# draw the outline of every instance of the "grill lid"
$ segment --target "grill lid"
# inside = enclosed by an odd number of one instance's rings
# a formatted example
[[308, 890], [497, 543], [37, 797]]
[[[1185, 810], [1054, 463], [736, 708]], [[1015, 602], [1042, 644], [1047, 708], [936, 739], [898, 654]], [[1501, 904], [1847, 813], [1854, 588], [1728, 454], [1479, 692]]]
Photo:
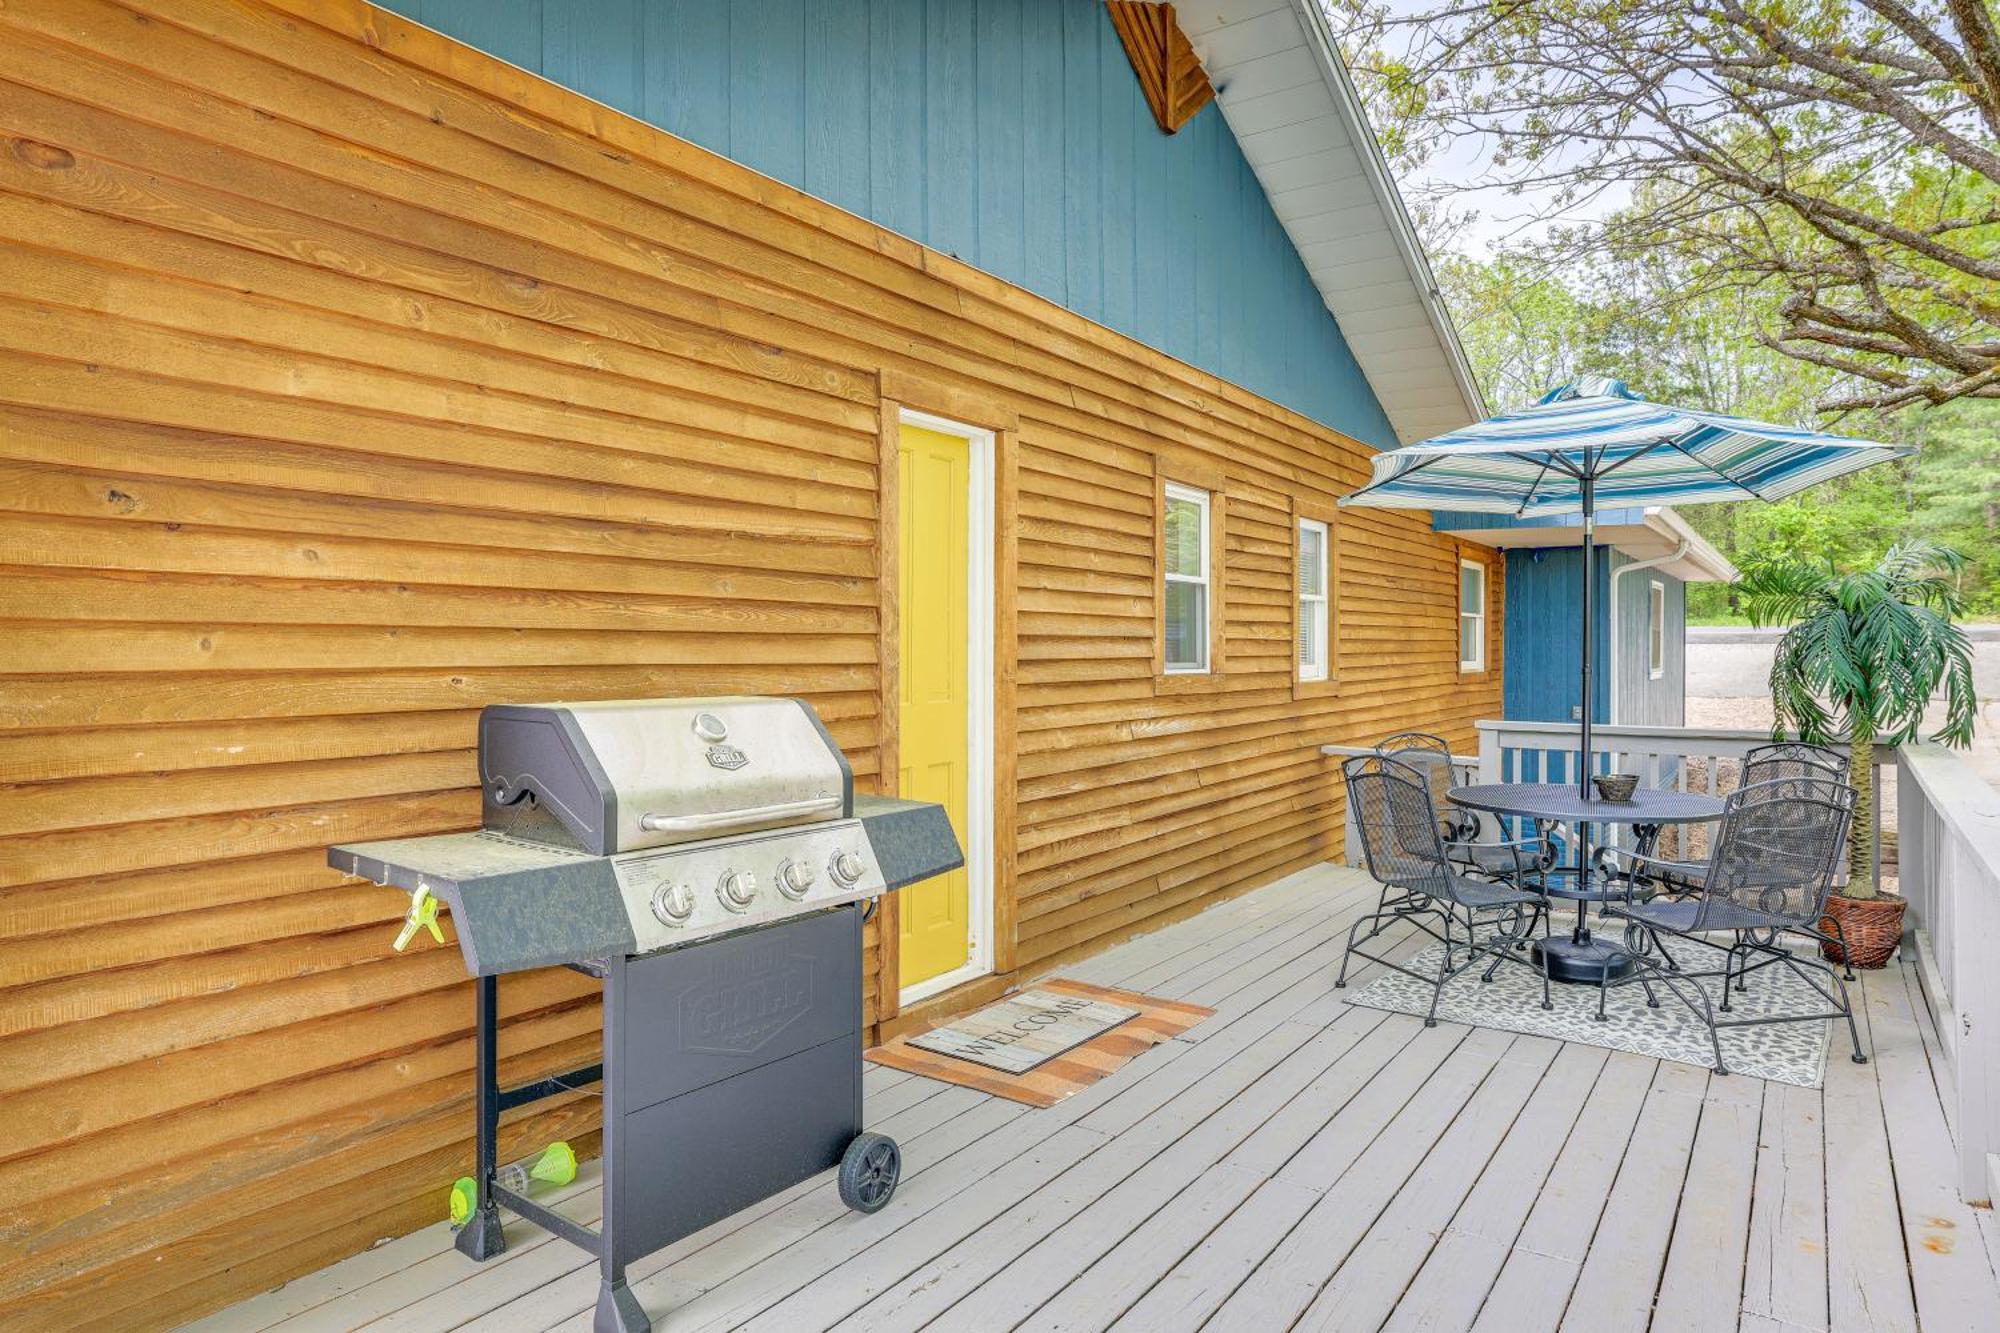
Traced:
[[701, 699], [654, 699], [487, 706], [478, 727], [485, 827], [540, 842], [602, 856], [852, 815], [852, 771], [811, 706], [801, 699], [762, 697], [720, 697]]

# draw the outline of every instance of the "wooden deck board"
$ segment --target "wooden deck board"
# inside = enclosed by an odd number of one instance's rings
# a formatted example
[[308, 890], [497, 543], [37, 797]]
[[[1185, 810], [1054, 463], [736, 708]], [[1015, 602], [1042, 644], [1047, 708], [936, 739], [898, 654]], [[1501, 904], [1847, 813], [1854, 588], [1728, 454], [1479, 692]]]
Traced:
[[[1042, 1112], [884, 1069], [865, 1079], [867, 1118], [905, 1146], [906, 1182], [890, 1209], [867, 1219], [844, 1212], [822, 1177], [651, 1255], [629, 1274], [659, 1333], [750, 1328], [770, 1333], [1044, 1330], [1394, 1329], [1398, 1330], [1737, 1329], [1750, 1333], [2000, 1328], [2000, 1297], [1981, 1215], [1956, 1200], [1934, 1031], [1900, 966], [1858, 984], [1872, 1064], [1850, 1064], [1843, 1031], [1835, 1031], [1824, 1090], [1800, 1089], [1589, 1047], [1354, 1008], [1331, 986], [1347, 925], [1374, 895], [1359, 872], [1325, 865], [1065, 969], [1065, 975], [1213, 1005], [1215, 1018], [1056, 1107]], [[456, 1254], [442, 1226], [401, 1238], [209, 1318], [202, 1332], [534, 1333], [588, 1329], [597, 1275], [580, 1251], [515, 1222], [506, 1256], [478, 1267]], [[557, 1203], [568, 1216], [594, 1224], [602, 1197], [593, 1163]]]
[[1917, 1018], [1923, 1008], [1905, 971], [1898, 969], [1867, 978], [1865, 989], [1883, 1107], [1920, 1328], [2000, 1329], [2000, 1295], [1996, 1294], [1994, 1273], [1971, 1209], [1959, 1199], [1955, 1182], [1956, 1156]]
[[1477, 1183], [1434, 1243], [1413, 1255], [1418, 1264], [1387, 1325], [1394, 1330], [1468, 1328], [1475, 1320], [1487, 1294], [1604, 1073], [1610, 1051], [1600, 1048], [1569, 1044], [1560, 1053], [1521, 1116], [1536, 1132], [1510, 1133], [1480, 1171]]
[[1767, 1088], [1777, 1086], [1741, 1077], [1710, 1077], [1652, 1316], [1652, 1324], [1665, 1328], [1724, 1329], [1737, 1320], [1743, 1301], [1747, 1236]]
[[1472, 1327], [1482, 1333], [1504, 1333], [1516, 1329], [1554, 1329], [1562, 1320], [1578, 1275], [1590, 1253], [1604, 1208], [1660, 1067], [1659, 1062], [1627, 1053], [1614, 1053], [1535, 1200], [1528, 1217], [1487, 1292], [1479, 1299]]
[[1827, 1245], [1825, 1119], [1822, 1090], [1770, 1084], [1765, 1091], [1765, 1110], [1759, 1135], [1749, 1239], [1745, 1263], [1742, 1314], [1745, 1325], [1760, 1319], [1778, 1327], [1826, 1328], [1829, 1322]]

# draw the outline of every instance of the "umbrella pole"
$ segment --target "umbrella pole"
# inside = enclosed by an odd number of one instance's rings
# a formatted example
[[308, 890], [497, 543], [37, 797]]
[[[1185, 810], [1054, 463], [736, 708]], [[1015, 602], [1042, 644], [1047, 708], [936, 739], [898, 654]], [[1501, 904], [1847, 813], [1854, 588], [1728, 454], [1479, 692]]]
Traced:
[[[1577, 757], [1579, 796], [1588, 802], [1591, 792], [1591, 770], [1593, 698], [1594, 616], [1594, 479], [1586, 474], [1581, 480], [1583, 521], [1582, 554], [1583, 589], [1582, 599], [1580, 743]], [[1579, 821], [1577, 888], [1586, 895], [1591, 886], [1591, 824], [1587, 821]], [[1588, 896], [1579, 896], [1572, 942], [1581, 947], [1591, 943]]]
[[1591, 793], [1591, 761], [1592, 743], [1594, 628], [1594, 479], [1586, 474], [1581, 480], [1583, 527], [1582, 541], [1583, 585], [1581, 601], [1582, 626], [1580, 736], [1578, 759], [1578, 782], [1580, 798], [1588, 800]]

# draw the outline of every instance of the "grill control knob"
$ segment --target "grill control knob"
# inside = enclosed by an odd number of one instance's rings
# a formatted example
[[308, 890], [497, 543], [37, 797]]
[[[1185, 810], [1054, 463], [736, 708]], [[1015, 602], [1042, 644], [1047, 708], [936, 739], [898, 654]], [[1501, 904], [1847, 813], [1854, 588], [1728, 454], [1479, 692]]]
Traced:
[[806, 863], [788, 860], [781, 865], [777, 875], [777, 887], [784, 896], [794, 901], [801, 900], [811, 889], [816, 879], [816, 873], [812, 866]]
[[832, 877], [844, 887], [851, 887], [860, 880], [866, 872], [866, 864], [858, 854], [850, 850], [837, 852], [831, 859], [829, 866]]
[[723, 906], [731, 912], [742, 913], [750, 907], [757, 894], [757, 883], [754, 874], [747, 872], [728, 871], [722, 876], [718, 884], [718, 896]]
[[675, 927], [684, 925], [691, 916], [695, 905], [693, 891], [685, 884], [668, 884], [663, 883], [656, 890], [652, 900], [652, 909], [657, 919], [664, 925]]

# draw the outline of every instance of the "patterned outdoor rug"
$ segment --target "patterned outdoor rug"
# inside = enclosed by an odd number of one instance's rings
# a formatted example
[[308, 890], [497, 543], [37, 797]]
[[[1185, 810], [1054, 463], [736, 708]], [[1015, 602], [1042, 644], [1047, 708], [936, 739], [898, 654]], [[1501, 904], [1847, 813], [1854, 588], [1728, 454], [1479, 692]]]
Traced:
[[[1644, 989], [1636, 983], [1611, 990], [1606, 1004], [1607, 1022], [1595, 1021], [1598, 993], [1596, 986], [1554, 984], [1551, 988], [1552, 1011], [1541, 1008], [1541, 977], [1534, 967], [1504, 964], [1491, 984], [1479, 982], [1485, 960], [1476, 969], [1464, 969], [1446, 983], [1436, 1011], [1440, 1020], [1560, 1039], [1704, 1067], [1714, 1063], [1707, 1030], [1697, 1015], [1660, 983], [1653, 986], [1661, 1007], [1648, 1008]], [[1720, 1044], [1730, 1073], [1807, 1087], [1821, 1085], [1832, 1023], [1796, 1022], [1720, 1030]], [[1780, 964], [1750, 974], [1747, 991], [1734, 994], [1731, 1017], [1748, 1018], [1783, 1013], [1825, 1012], [1830, 1006], [1788, 967]], [[1346, 996], [1349, 1004], [1422, 1016], [1431, 1002], [1431, 986], [1399, 973], [1387, 972]], [[1673, 952], [1685, 967], [1719, 968], [1722, 953], [1680, 942]], [[1404, 965], [1434, 974], [1441, 945], [1432, 944]], [[1701, 981], [1713, 1005], [1720, 996], [1720, 978]], [[1843, 1021], [1836, 1035], [1844, 1047], [1848, 1039]], [[1858, 997], [1858, 983], [1850, 983], [1850, 991]]]
[[925, 1032], [900, 1036], [866, 1053], [870, 1061], [1038, 1107], [1049, 1107], [1108, 1075], [1151, 1047], [1172, 1039], [1214, 1013], [1205, 1007], [1060, 979], [1039, 982], [1034, 988]]

